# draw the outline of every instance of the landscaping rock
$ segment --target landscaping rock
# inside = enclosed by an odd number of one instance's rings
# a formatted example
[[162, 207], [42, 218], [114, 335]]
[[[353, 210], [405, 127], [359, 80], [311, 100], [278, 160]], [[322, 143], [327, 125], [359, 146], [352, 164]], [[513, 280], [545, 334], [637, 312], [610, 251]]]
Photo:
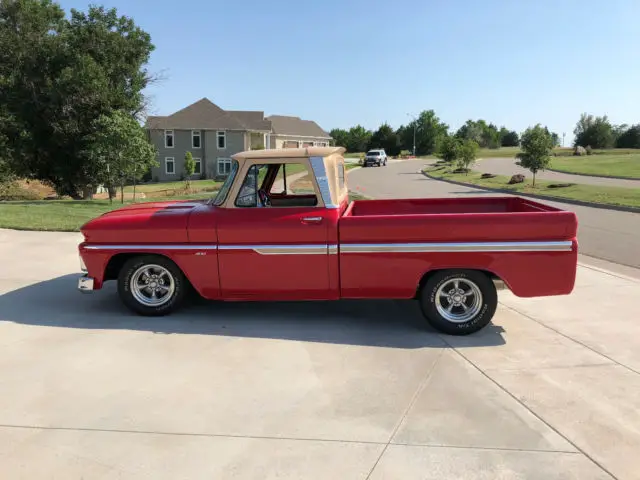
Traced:
[[489, 173], [483, 173], [481, 176], [482, 179], [495, 178], [497, 175]]
[[525, 179], [525, 176], [522, 174], [515, 174], [517, 175], [513, 175], [509, 181], [508, 184], [511, 184], [524, 183]]
[[576, 156], [582, 156], [587, 155], [587, 152], [585, 148], [581, 146], [576, 146], [574, 149], [573, 155]]

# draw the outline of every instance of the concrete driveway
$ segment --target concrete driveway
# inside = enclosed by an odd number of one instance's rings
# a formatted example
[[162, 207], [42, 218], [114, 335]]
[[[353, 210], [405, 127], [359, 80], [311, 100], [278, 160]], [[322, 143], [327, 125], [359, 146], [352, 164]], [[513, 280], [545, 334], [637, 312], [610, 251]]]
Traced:
[[[601, 186], [605, 186], [629, 188], [640, 188], [640, 179], [636, 180], [626, 179], [619, 179], [578, 175], [549, 171], [537, 172], [536, 178], [562, 183], [570, 183]], [[509, 176], [516, 174], [523, 174], [530, 178], [532, 177], [531, 172], [516, 164], [516, 159], [512, 158], [488, 158], [477, 161], [477, 170], [486, 173], [490, 173]]]
[[[568, 297], [526, 300], [504, 293], [494, 323], [477, 335], [461, 338], [442, 336], [424, 327], [415, 302], [208, 303], [203, 301], [173, 316], [154, 320], [131, 315], [120, 305], [113, 285], [90, 296], [77, 293], [77, 234], [0, 231], [0, 468], [3, 478], [20, 479], [373, 479], [639, 479], [640, 473], [640, 308], [637, 303], [640, 281], [585, 265], [580, 267], [576, 292]], [[363, 169], [366, 174], [386, 175], [389, 169]]]
[[[640, 268], [640, 214], [616, 211], [606, 209], [577, 206], [564, 203], [545, 201], [545, 203], [567, 210], [576, 212], [579, 220], [579, 231], [578, 236], [581, 252], [592, 257], [622, 265], [615, 267], [617, 271], [629, 274], [625, 266]], [[504, 196], [481, 190], [459, 186], [427, 178], [421, 172], [422, 168], [433, 160], [420, 160], [392, 161], [387, 167], [359, 169], [349, 174], [349, 187], [353, 190], [379, 198], [410, 198], [464, 196], [474, 195], [483, 196]]]

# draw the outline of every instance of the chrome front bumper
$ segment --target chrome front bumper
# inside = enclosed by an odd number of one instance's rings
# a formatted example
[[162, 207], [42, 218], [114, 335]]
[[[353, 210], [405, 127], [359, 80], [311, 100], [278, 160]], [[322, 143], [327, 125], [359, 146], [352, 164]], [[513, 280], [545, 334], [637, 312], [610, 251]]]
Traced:
[[84, 277], [79, 278], [78, 285], [78, 290], [84, 293], [89, 293], [93, 291], [94, 289], [94, 280], [92, 277], [86, 276], [82, 276]]

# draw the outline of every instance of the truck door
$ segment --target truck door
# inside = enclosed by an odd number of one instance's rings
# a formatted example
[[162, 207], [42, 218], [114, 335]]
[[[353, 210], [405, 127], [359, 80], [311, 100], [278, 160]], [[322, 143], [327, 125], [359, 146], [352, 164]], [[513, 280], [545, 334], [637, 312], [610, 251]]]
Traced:
[[222, 298], [285, 300], [307, 300], [328, 298], [330, 289], [328, 240], [333, 216], [329, 210], [323, 207], [315, 192], [312, 174], [303, 163], [253, 165], [247, 170], [238, 193], [233, 201], [233, 208], [221, 208], [217, 215], [219, 272]]

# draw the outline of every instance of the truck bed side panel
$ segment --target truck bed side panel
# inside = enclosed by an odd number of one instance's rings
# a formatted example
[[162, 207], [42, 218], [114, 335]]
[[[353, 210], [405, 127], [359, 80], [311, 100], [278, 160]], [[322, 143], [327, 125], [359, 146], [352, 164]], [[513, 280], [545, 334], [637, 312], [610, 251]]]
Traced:
[[567, 294], [571, 292], [575, 282], [578, 248], [576, 237], [577, 219], [572, 212], [469, 214], [351, 216], [349, 210], [339, 221], [341, 293], [344, 298], [412, 298], [421, 280], [430, 271], [457, 268], [484, 270], [500, 277], [517, 296], [526, 297]]

